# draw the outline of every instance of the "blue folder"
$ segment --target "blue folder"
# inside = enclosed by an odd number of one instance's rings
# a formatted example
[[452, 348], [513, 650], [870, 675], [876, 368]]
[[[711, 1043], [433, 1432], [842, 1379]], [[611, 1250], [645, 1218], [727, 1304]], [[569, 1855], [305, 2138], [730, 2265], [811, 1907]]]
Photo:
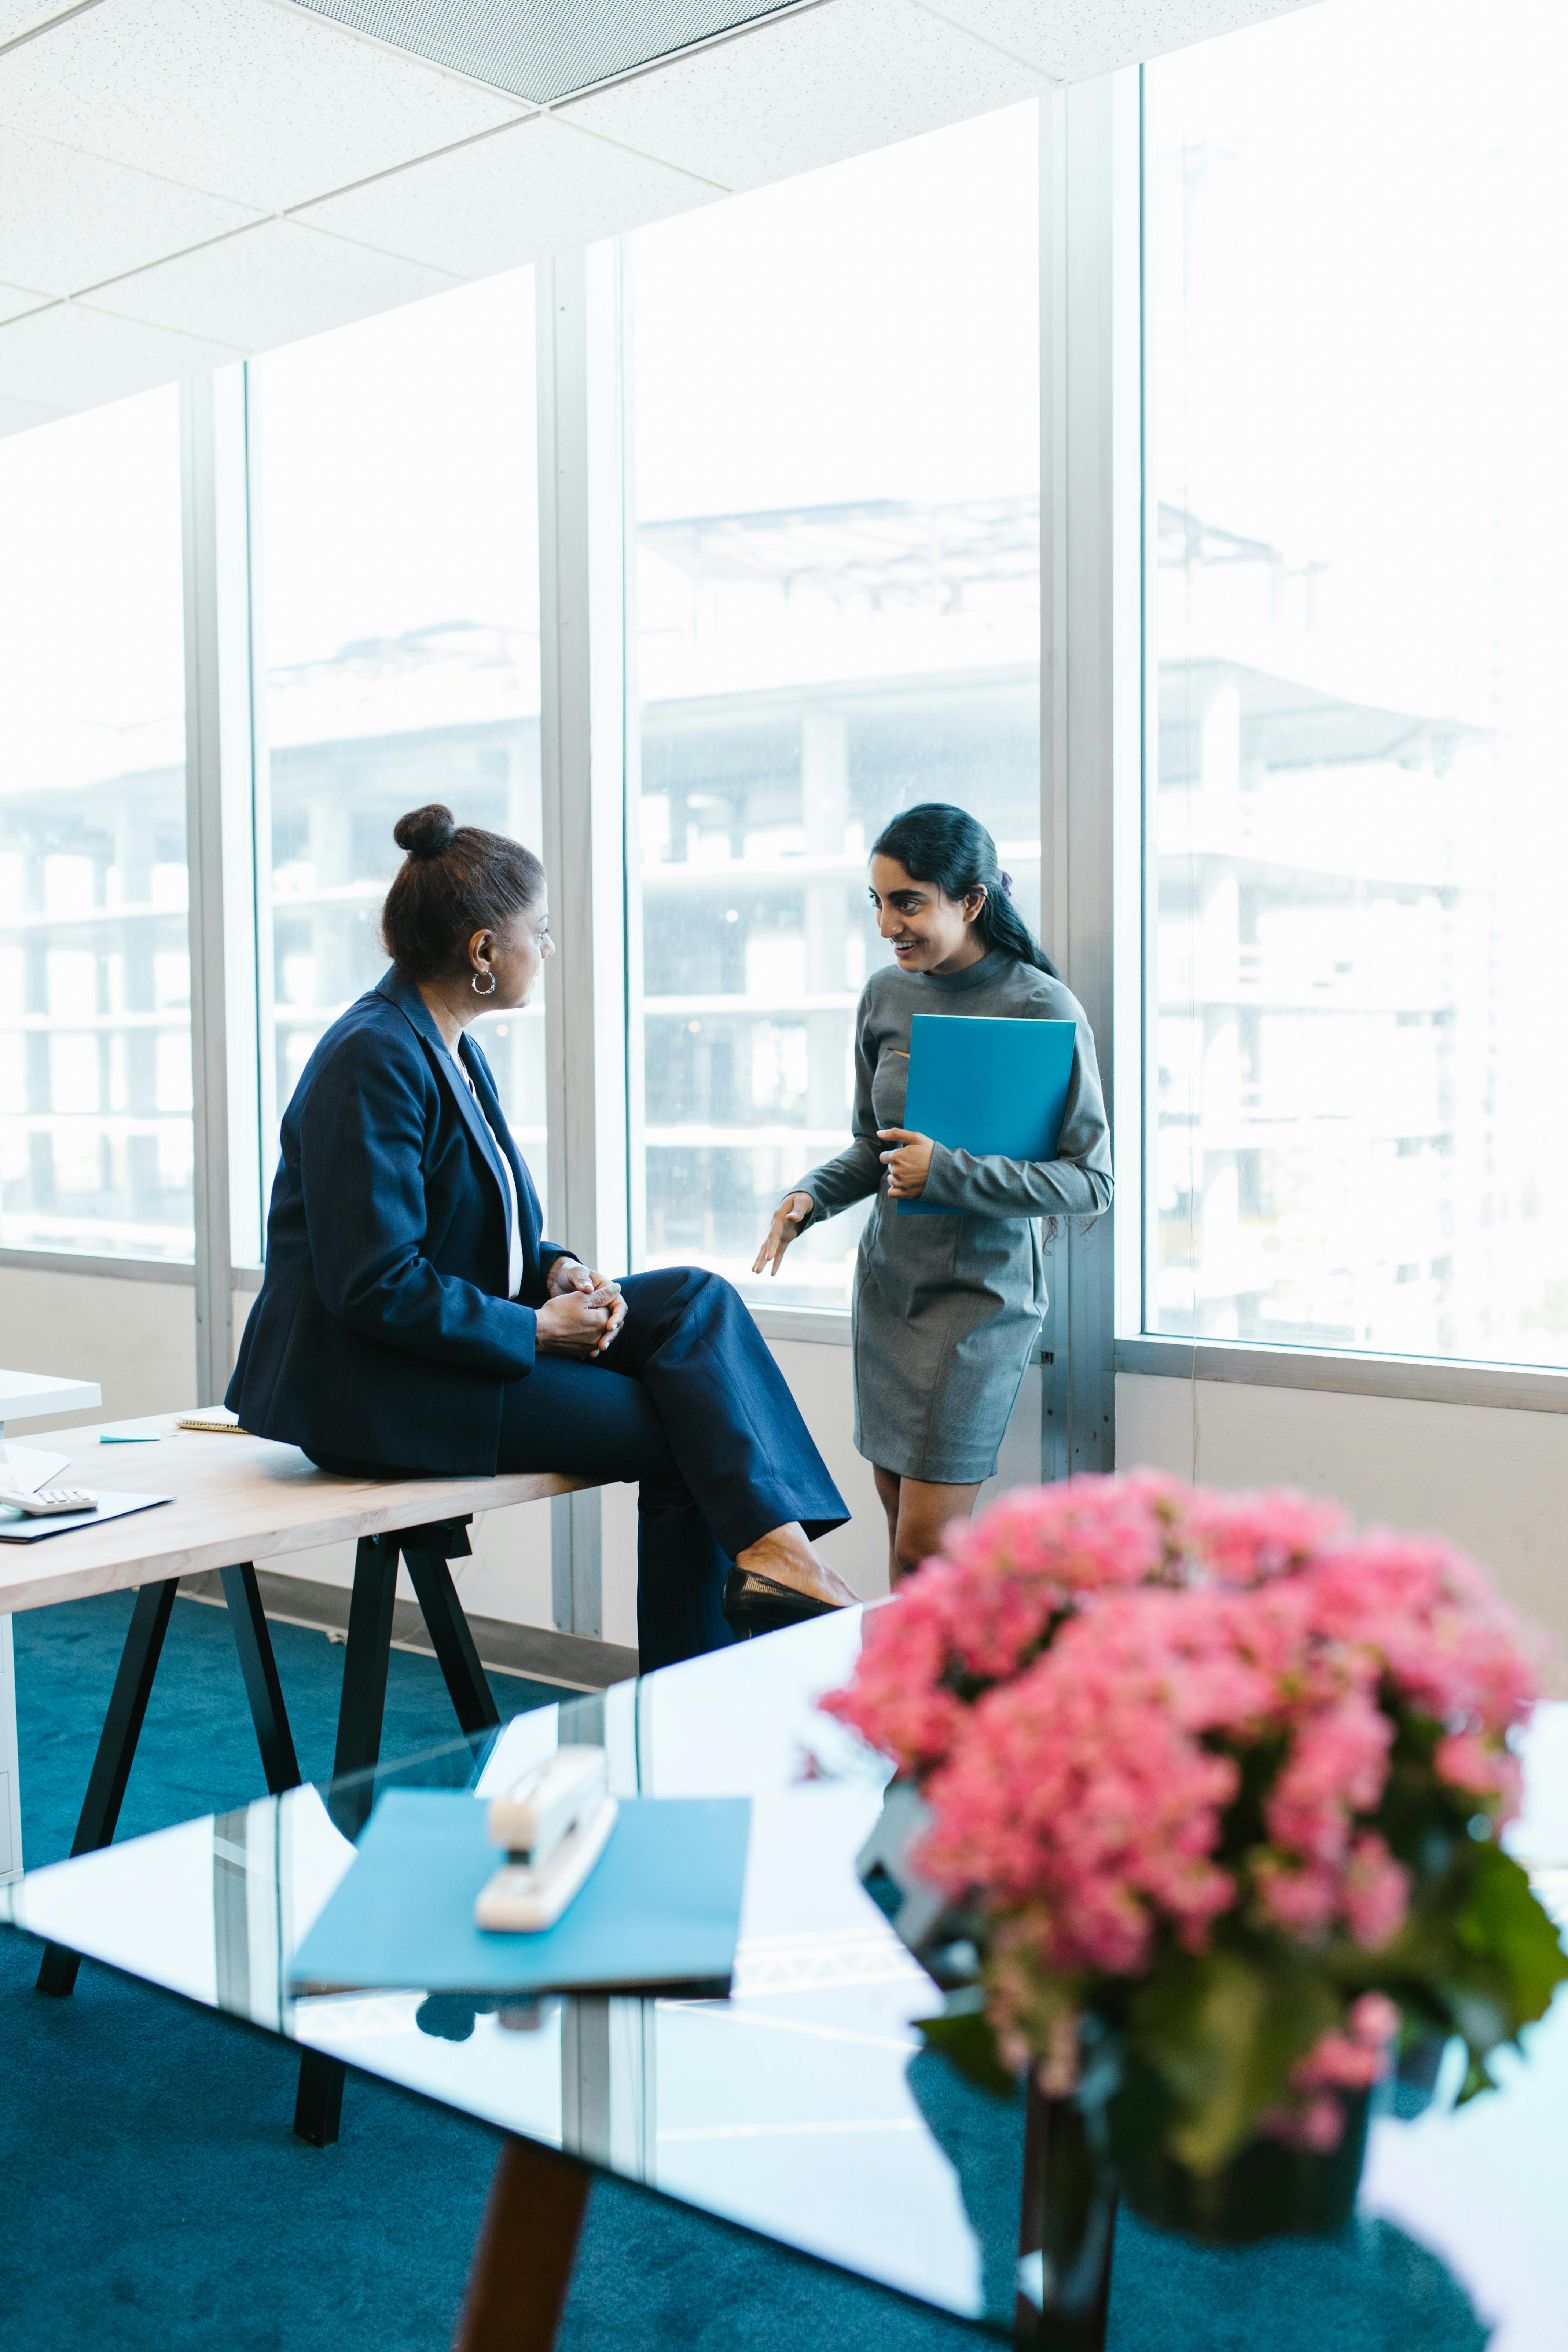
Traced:
[[370, 1988], [531, 1995], [550, 1990], [617, 1990], [693, 1986], [727, 1990], [733, 1963], [750, 1824], [749, 1799], [623, 1800], [605, 1851], [580, 1892], [552, 1927], [534, 1934], [485, 1931], [474, 1925], [475, 1897], [506, 1856], [488, 1841], [486, 1802], [463, 1790], [393, 1790], [379, 1799], [349, 1871], [294, 1955], [288, 1975], [292, 1994]]
[[[916, 1014], [911, 1023], [910, 1060], [903, 1127], [949, 1147], [979, 1156], [1043, 1162], [1056, 1158], [1072, 1073], [1077, 1024], [1070, 1021]], [[898, 1202], [900, 1215], [963, 1214], [922, 1200]]]
[[29, 1517], [8, 1507], [0, 1507], [0, 1542], [31, 1544], [83, 1528], [95, 1528], [117, 1517], [173, 1502], [174, 1497], [168, 1495], [100, 1492], [94, 1507], [83, 1512]]

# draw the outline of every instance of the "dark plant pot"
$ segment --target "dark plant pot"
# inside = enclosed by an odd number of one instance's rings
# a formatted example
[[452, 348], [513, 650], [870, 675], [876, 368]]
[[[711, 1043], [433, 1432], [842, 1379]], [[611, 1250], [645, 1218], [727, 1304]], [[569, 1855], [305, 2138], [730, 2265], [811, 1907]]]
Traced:
[[1300, 2150], [1263, 2136], [1246, 2145], [1225, 2168], [1211, 2176], [1196, 2175], [1161, 2149], [1121, 2151], [1115, 2172], [1127, 2202], [1146, 2220], [1210, 2243], [1240, 2244], [1279, 2236], [1331, 2234], [1347, 2223], [1352, 2213], [1365, 2152], [1370, 2096], [1364, 2092], [1344, 2095], [1345, 2126], [1339, 2147], [1323, 2155]]
[[1428, 2026], [1406, 2039], [1400, 2050], [1392, 2091], [1393, 2112], [1402, 2119], [1412, 2120], [1425, 2113], [1432, 2103], [1448, 2038], [1443, 2029]]
[[1015, 2340], [1039, 2352], [1102, 2352], [1105, 2337], [1118, 2199], [1116, 2188], [1096, 2154], [1088, 2120], [1075, 2100], [1046, 2097], [1032, 2082], [1027, 2087], [1023, 2191], [1019, 2237], [1018, 2295], [1015, 2315]]

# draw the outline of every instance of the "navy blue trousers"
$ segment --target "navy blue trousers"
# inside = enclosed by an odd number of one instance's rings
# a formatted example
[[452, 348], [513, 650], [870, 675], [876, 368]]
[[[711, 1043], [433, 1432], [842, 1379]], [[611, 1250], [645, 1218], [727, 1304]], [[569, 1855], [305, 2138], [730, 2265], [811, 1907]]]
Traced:
[[742, 1299], [724, 1278], [701, 1269], [681, 1266], [629, 1276], [623, 1283], [628, 1315], [606, 1355], [589, 1362], [541, 1353], [531, 1375], [506, 1387], [497, 1468], [501, 1472], [559, 1471], [609, 1483], [637, 1481], [639, 1489], [637, 1618], [640, 1663], [645, 1671], [722, 1646], [732, 1637], [720, 1608], [724, 1579], [736, 1555], [771, 1528], [797, 1519], [813, 1537], [844, 1523], [850, 1516], [810, 1437], [786, 1384]]

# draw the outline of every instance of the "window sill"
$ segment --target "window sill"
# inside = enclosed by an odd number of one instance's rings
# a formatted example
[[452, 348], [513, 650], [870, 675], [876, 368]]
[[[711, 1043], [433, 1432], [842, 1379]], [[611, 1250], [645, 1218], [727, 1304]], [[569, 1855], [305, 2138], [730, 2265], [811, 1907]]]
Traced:
[[1144, 1335], [1118, 1339], [1115, 1350], [1116, 1371], [1190, 1380], [1552, 1412], [1568, 1412], [1568, 1370], [1489, 1363], [1481, 1361], [1326, 1350]]
[[847, 1308], [831, 1309], [761, 1305], [751, 1307], [755, 1322], [767, 1339], [849, 1347], [851, 1341], [850, 1315]]
[[[851, 1343], [851, 1317], [848, 1309], [837, 1310], [772, 1307], [764, 1304], [752, 1306], [752, 1316], [763, 1336], [770, 1340], [789, 1341], [848, 1347]], [[1029, 1360], [1047, 1364], [1053, 1360], [1051, 1350], [1038, 1347]]]
[[0, 1271], [16, 1270], [173, 1284], [195, 1286], [195, 1266], [188, 1262], [102, 1255], [0, 1246]]

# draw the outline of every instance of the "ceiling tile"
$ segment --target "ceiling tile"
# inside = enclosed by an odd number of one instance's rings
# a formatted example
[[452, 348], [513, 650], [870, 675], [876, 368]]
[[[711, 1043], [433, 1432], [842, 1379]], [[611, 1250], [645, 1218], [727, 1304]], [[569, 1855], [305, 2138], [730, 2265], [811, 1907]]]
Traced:
[[19, 38], [60, 15], [73, 0], [0, 0], [0, 46]]
[[236, 228], [260, 215], [248, 208], [14, 129], [0, 139], [0, 275], [66, 296]]
[[66, 412], [123, 397], [229, 362], [242, 354], [228, 346], [105, 315], [78, 303], [58, 305], [0, 327], [0, 396]]
[[0, 395], [0, 437], [27, 430], [38, 425], [53, 421], [65, 412], [26, 402], [12, 400]]
[[1036, 65], [1057, 79], [1077, 80], [1134, 63], [1308, 5], [1312, 0], [920, 0], [934, 13]]
[[100, 0], [100, 5], [0, 58], [0, 121], [266, 211], [284, 209], [518, 117], [519, 105], [275, 0]]
[[617, 234], [711, 199], [718, 192], [699, 181], [550, 118], [542, 116], [304, 209], [299, 218], [468, 278], [483, 278], [612, 234]]
[[1045, 85], [1041, 76], [907, 0], [826, 0], [827, 5], [763, 23], [740, 37], [679, 58], [559, 110], [559, 118], [731, 188], [750, 189], [1039, 95]]
[[0, 283], [0, 321], [21, 316], [46, 306], [50, 299], [47, 293]]
[[449, 0], [300, 0], [303, 5], [484, 82], [539, 101], [580, 90], [787, 5], [787, 0], [634, 0], [609, 6], [584, 6], [580, 0], [468, 0], [455, 8]]
[[452, 276], [291, 221], [268, 221], [225, 240], [131, 275], [93, 294], [95, 308], [186, 334], [203, 335], [249, 352], [269, 350], [447, 289], [458, 282]]

